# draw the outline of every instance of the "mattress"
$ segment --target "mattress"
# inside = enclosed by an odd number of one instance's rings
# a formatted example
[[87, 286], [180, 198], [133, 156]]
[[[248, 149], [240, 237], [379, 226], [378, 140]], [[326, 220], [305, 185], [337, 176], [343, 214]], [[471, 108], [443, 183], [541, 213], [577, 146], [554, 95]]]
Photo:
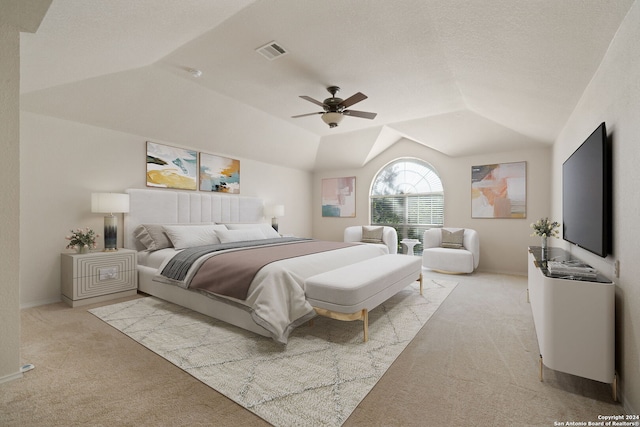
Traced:
[[138, 251], [137, 260], [138, 258], [138, 265], [157, 269], [168, 259], [174, 256], [178, 251], [172, 248], [159, 249], [161, 250], [151, 251], [146, 250], [142, 251]]

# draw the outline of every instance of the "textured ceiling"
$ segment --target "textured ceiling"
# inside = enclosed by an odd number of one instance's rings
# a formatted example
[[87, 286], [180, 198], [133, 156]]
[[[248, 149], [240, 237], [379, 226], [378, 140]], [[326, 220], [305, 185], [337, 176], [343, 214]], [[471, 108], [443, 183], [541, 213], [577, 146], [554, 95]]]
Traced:
[[[198, 138], [197, 130], [204, 134], [217, 116], [231, 129], [248, 121], [264, 122], [274, 144], [264, 151], [293, 150], [294, 156], [261, 156], [265, 160], [307, 169], [328, 167], [337, 163], [348, 167], [362, 164], [403, 136], [452, 156], [521, 149], [553, 142], [592, 77], [633, 0], [406, 0], [401, 2], [325, 0], [180, 0], [54, 0], [37, 34], [22, 35], [22, 88], [24, 109], [180, 143]], [[319, 107], [298, 97], [303, 94], [323, 101], [327, 85], [340, 85], [342, 99], [360, 91], [370, 97], [351, 108], [379, 113], [374, 120], [346, 117], [339, 127], [331, 130], [316, 116], [294, 119], [290, 116], [319, 111]], [[348, 149], [332, 158], [318, 148], [323, 141], [340, 140], [344, 134], [370, 149]], [[248, 141], [235, 136], [229, 146], [216, 146], [217, 151], [250, 157], [255, 156], [255, 140], [247, 133]], [[270, 62], [255, 52], [256, 48], [275, 40], [290, 53]], [[168, 125], [163, 118], [182, 113], [188, 123]], [[198, 68], [204, 74], [195, 80], [187, 69]]]

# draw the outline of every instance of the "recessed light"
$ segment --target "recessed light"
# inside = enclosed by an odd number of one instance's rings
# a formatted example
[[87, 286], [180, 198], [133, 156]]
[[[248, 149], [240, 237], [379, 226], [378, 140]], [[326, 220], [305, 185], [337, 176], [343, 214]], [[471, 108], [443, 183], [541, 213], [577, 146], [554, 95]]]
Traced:
[[198, 78], [202, 76], [202, 74], [203, 74], [201, 70], [192, 68], [189, 68], [188, 71], [194, 78]]

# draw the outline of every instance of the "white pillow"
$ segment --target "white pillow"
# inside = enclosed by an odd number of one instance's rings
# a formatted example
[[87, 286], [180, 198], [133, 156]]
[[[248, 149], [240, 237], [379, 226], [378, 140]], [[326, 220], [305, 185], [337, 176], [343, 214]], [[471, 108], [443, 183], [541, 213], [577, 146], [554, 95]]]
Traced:
[[225, 225], [166, 225], [162, 228], [171, 241], [175, 249], [181, 249], [205, 245], [216, 244], [221, 243], [216, 234], [216, 231], [221, 230], [226, 230]]
[[232, 230], [247, 229], [252, 229], [258, 228], [264, 234], [265, 238], [277, 238], [281, 237], [272, 227], [272, 226], [266, 223], [238, 223], [234, 224], [225, 224], [228, 230]]
[[216, 233], [221, 243], [226, 243], [246, 241], [253, 240], [263, 240], [267, 238], [265, 236], [259, 228], [245, 228], [247, 229], [229, 230], [217, 230]]

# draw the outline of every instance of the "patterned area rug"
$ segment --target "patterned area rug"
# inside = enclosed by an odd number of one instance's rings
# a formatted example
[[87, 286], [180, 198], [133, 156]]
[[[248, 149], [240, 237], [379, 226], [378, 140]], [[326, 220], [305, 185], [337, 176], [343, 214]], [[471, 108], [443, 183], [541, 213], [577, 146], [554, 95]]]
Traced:
[[417, 281], [369, 313], [369, 341], [363, 344], [362, 321], [344, 322], [321, 317], [314, 318], [313, 325], [302, 325], [293, 332], [286, 346], [168, 302], [149, 297], [89, 310], [93, 314], [203, 382], [259, 416], [275, 426], [311, 425], [316, 426], [341, 426], [397, 357], [455, 287], [457, 283], [444, 280], [425, 280], [423, 297], [419, 295], [419, 286]]

